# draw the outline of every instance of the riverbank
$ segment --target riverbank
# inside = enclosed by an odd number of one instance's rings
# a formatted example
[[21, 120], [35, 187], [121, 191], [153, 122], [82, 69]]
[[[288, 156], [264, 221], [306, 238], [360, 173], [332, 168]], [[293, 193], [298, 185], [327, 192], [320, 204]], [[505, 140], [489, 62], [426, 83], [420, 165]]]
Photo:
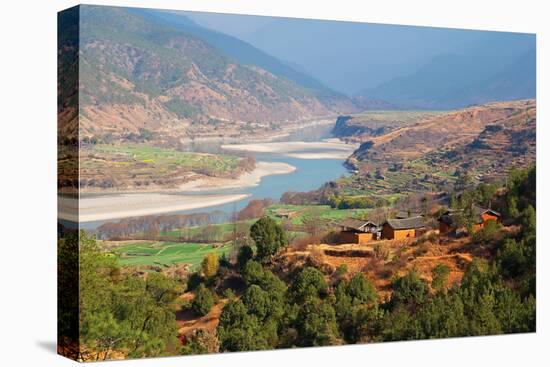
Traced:
[[[139, 216], [159, 214], [203, 208], [225, 204], [242, 200], [250, 196], [249, 194], [191, 195], [184, 195], [157, 193], [140, 193], [136, 194], [106, 195], [86, 197], [81, 197], [79, 205], [76, 199], [67, 197], [58, 197], [58, 217], [64, 220], [76, 222], [88, 222], [108, 220]], [[78, 207], [78, 211], [74, 208]]]
[[235, 189], [245, 188], [258, 185], [264, 177], [272, 175], [287, 174], [294, 172], [297, 168], [287, 163], [279, 162], [265, 162], [261, 161], [256, 163], [256, 167], [250, 172], [243, 173], [236, 179], [212, 177], [203, 177], [183, 184], [179, 186], [179, 191], [192, 192], [197, 192], [214, 189], [218, 190]]
[[182, 144], [210, 143], [217, 142], [228, 144], [233, 144], [239, 142], [249, 142], [268, 143], [287, 138], [294, 133], [300, 130], [330, 125], [334, 125], [337, 116], [332, 116], [328, 117], [322, 117], [314, 119], [309, 119], [305, 121], [288, 122], [282, 128], [271, 131], [266, 131], [262, 133], [247, 134], [240, 130], [238, 136], [228, 135], [230, 136], [198, 136], [191, 139], [185, 139], [183, 138], [180, 140]]
[[266, 153], [279, 154], [290, 157], [302, 159], [346, 159], [350, 155], [358, 148], [358, 144], [348, 144], [336, 139], [325, 139], [327, 140], [316, 142], [293, 141], [287, 142], [255, 143], [249, 144], [240, 144], [222, 145], [222, 149], [229, 151], [237, 151], [257, 153]]

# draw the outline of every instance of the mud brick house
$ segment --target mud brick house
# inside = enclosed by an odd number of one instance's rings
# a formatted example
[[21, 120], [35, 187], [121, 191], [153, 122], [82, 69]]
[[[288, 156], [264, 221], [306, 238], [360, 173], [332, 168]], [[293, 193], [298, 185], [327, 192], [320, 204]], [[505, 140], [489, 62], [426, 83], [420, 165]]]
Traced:
[[337, 242], [341, 243], [345, 243], [362, 244], [375, 240], [379, 229], [378, 225], [370, 221], [359, 220], [357, 219], [350, 218], [341, 222], [340, 225], [341, 230], [338, 236]]
[[425, 220], [422, 216], [413, 217], [402, 219], [388, 219], [382, 226], [381, 237], [384, 239], [402, 239], [418, 237], [422, 234], [427, 230]]
[[[459, 228], [459, 219], [463, 212], [459, 210], [447, 210], [439, 219], [439, 230], [440, 234], [449, 234], [447, 233], [455, 234]], [[478, 231], [486, 226], [488, 222], [492, 220], [498, 223], [501, 217], [500, 213], [490, 208], [482, 208], [474, 205], [473, 210], [475, 218], [474, 227], [474, 231]]]

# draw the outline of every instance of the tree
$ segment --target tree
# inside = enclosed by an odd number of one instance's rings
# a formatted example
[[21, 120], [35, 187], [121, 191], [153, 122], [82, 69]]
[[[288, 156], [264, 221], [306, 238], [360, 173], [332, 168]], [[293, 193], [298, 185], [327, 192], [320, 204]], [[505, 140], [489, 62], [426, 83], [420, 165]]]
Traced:
[[250, 260], [245, 264], [242, 274], [244, 279], [248, 285], [257, 284], [261, 284], [264, 277], [264, 270], [261, 264], [256, 261]]
[[535, 235], [536, 233], [536, 215], [535, 210], [532, 205], [528, 205], [524, 210], [522, 213], [521, 218], [522, 231], [524, 232], [524, 235]]
[[393, 309], [399, 305], [405, 305], [409, 310], [413, 310], [425, 301], [427, 294], [427, 288], [425, 283], [417, 274], [415, 270], [411, 270], [404, 276], [396, 279], [392, 284], [393, 290], [390, 303]]
[[447, 265], [443, 264], [438, 264], [437, 266], [432, 269], [432, 281], [431, 285], [434, 290], [439, 291], [443, 290], [445, 286], [447, 283], [450, 272], [450, 268]]
[[113, 351], [122, 352], [133, 358], [163, 355], [178, 345], [177, 336], [178, 326], [175, 319], [174, 309], [182, 289], [175, 281], [159, 273], [148, 274], [145, 279], [123, 274], [117, 271], [116, 259], [100, 249], [94, 237], [81, 232], [80, 249], [80, 339], [86, 350], [93, 350], [94, 353], [82, 355], [83, 360], [107, 359]]
[[85, 344], [96, 350], [96, 352], [94, 360], [107, 360], [112, 351], [123, 348], [129, 345], [136, 332], [132, 330], [128, 322], [116, 320], [112, 313], [108, 311], [102, 311], [102, 312], [91, 314], [87, 320], [85, 327], [85, 332], [82, 339]]
[[347, 287], [347, 292], [350, 297], [352, 304], [371, 304], [377, 301], [378, 297], [376, 290], [372, 283], [361, 273], [358, 273], [352, 277]]
[[240, 247], [237, 256], [237, 267], [242, 271], [244, 268], [247, 262], [253, 258], [253, 251], [251, 247], [247, 245], [243, 245], [245, 246]]
[[528, 261], [525, 247], [521, 241], [519, 243], [513, 239], [506, 239], [497, 253], [497, 259], [502, 273], [505, 277], [510, 278], [521, 276], [528, 270]]
[[264, 322], [270, 319], [277, 323], [283, 314], [284, 313], [283, 306], [283, 299], [282, 294], [272, 294], [264, 290], [257, 285], [252, 285], [247, 290], [243, 296], [242, 299], [243, 304], [247, 307], [248, 314], [256, 316], [260, 322]]
[[182, 354], [187, 355], [207, 354], [214, 353], [218, 353], [220, 350], [220, 345], [217, 334], [215, 330], [198, 329], [188, 340], [186, 344], [182, 349]]
[[478, 195], [478, 200], [479, 204], [485, 207], [490, 207], [492, 199], [495, 194], [497, 190], [497, 186], [493, 184], [482, 183], [481, 182], [476, 189], [476, 191]]
[[219, 260], [217, 256], [212, 252], [205, 254], [205, 256], [201, 264], [201, 269], [204, 276], [208, 279], [214, 277], [217, 273], [219, 266]]
[[287, 244], [286, 235], [282, 229], [274, 220], [266, 216], [260, 219], [251, 226], [250, 235], [256, 245], [257, 251], [257, 257], [260, 262], [264, 263], [269, 261], [273, 255], [275, 255], [279, 250], [281, 248]]
[[327, 302], [317, 299], [309, 299], [300, 309], [297, 320], [297, 328], [299, 335], [298, 341], [300, 346], [317, 346], [341, 344], [339, 340], [338, 329], [335, 312], [332, 306]]
[[234, 300], [227, 303], [224, 307], [220, 316], [218, 328], [218, 334], [220, 342], [220, 347], [221, 351], [245, 351], [267, 349], [269, 346], [266, 336], [266, 330], [262, 329], [262, 326], [257, 317], [248, 314], [247, 308], [241, 300]]
[[303, 303], [306, 299], [319, 297], [326, 294], [327, 290], [327, 284], [322, 273], [314, 267], [306, 267], [295, 278], [289, 290], [291, 296], [294, 302], [299, 304]]
[[196, 289], [195, 296], [192, 302], [192, 308], [195, 313], [201, 316], [206, 315], [211, 309], [214, 304], [214, 298], [211, 291], [202, 284]]

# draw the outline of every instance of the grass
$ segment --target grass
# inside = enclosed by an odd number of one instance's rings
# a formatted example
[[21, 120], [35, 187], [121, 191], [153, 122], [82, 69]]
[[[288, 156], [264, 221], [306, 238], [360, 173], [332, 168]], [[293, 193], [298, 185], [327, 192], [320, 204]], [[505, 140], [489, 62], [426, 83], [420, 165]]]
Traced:
[[[116, 145], [98, 144], [93, 147], [93, 153], [104, 155], [108, 158], [112, 158], [117, 164], [126, 165], [144, 164], [158, 167], [162, 167], [167, 170], [180, 167], [185, 167], [192, 171], [195, 170], [208, 170], [217, 173], [225, 173], [237, 168], [239, 160], [237, 156], [222, 154], [205, 154], [190, 152], [182, 152], [171, 149], [155, 147], [142, 144], [128, 144]], [[98, 161], [87, 159], [82, 162], [84, 166], [97, 164]]]
[[278, 219], [275, 213], [276, 209], [287, 209], [295, 212], [294, 216], [291, 217], [290, 222], [292, 224], [298, 225], [303, 223], [303, 219], [308, 216], [312, 216], [332, 222], [337, 222], [345, 218], [352, 217], [360, 217], [366, 215], [371, 209], [334, 209], [327, 205], [281, 205], [277, 204], [269, 207], [266, 213], [273, 218]]
[[121, 264], [125, 266], [156, 265], [167, 267], [181, 263], [186, 263], [191, 265], [191, 270], [196, 270], [207, 253], [213, 252], [219, 256], [223, 253], [228, 253], [231, 247], [230, 244], [216, 246], [208, 244], [190, 243], [162, 242], [150, 241], [152, 242], [144, 242], [128, 243], [122, 246], [111, 249], [112, 252], [117, 255]]
[[[181, 235], [188, 236], [194, 236], [199, 235], [205, 230], [206, 226], [193, 226], [180, 229], [171, 230], [167, 231], [161, 231], [160, 234], [162, 236], [167, 236], [176, 238], [180, 238]], [[223, 239], [224, 234], [232, 233], [235, 228], [233, 223], [223, 223], [221, 224], [212, 224], [208, 226], [211, 233], [218, 237], [220, 237], [216, 239]], [[244, 226], [249, 227], [257, 220], [248, 220], [244, 221], [238, 221], [239, 228], [242, 228]]]

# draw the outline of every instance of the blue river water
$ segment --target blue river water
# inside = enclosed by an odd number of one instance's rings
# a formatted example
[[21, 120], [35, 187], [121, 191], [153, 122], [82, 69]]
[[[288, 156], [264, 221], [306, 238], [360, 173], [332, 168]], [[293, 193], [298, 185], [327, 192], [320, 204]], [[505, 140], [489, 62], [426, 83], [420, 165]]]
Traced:
[[277, 202], [285, 192], [289, 191], [302, 192], [310, 191], [319, 188], [325, 183], [343, 176], [348, 172], [341, 159], [302, 159], [270, 154], [257, 154], [255, 158], [259, 161], [267, 161], [284, 162], [297, 168], [294, 172], [287, 174], [265, 176], [258, 185], [246, 188], [219, 190], [213, 190], [209, 192], [202, 192], [199, 194], [212, 193], [220, 194], [225, 193], [238, 193], [251, 194], [247, 198], [239, 201], [221, 205], [203, 208], [180, 212], [185, 213], [201, 212], [219, 210], [225, 211], [229, 213], [240, 210], [246, 206], [250, 200], [268, 198]]
[[[286, 174], [264, 176], [258, 185], [244, 188], [224, 189], [213, 189], [208, 191], [194, 192], [181, 192], [181, 194], [192, 195], [217, 194], [229, 194], [233, 193], [248, 194], [245, 199], [238, 201], [210, 207], [166, 213], [171, 214], [206, 213], [217, 211], [223, 211], [230, 214], [243, 209], [251, 200], [270, 198], [276, 203], [285, 192], [291, 191], [298, 192], [305, 192], [317, 189], [327, 182], [334, 180], [348, 174], [348, 170], [343, 165], [343, 159], [301, 159], [273, 153], [253, 153], [257, 161], [276, 162], [283, 162], [294, 166], [296, 171]], [[283, 140], [287, 141], [319, 141], [330, 136], [331, 126], [320, 126], [313, 129], [309, 128], [295, 132]], [[220, 151], [219, 142], [218, 145], [197, 147], [191, 147], [190, 150], [216, 153]], [[80, 227], [91, 230], [108, 221], [81, 222]], [[119, 220], [109, 220], [115, 222]]]

